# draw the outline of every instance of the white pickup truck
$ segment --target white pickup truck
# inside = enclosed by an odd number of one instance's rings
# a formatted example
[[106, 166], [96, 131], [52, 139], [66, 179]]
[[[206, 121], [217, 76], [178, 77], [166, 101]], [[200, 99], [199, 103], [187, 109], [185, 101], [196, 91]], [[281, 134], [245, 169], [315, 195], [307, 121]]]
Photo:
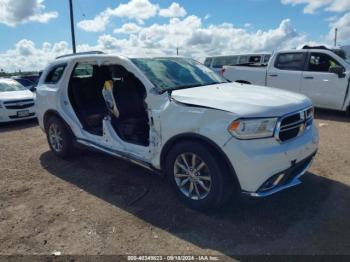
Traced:
[[282, 51], [274, 54], [267, 66], [254, 66], [250, 65], [238, 66], [224, 66], [222, 72], [223, 76], [230, 81], [246, 84], [252, 84], [273, 87], [301, 93], [309, 97], [312, 101], [315, 107], [331, 109], [350, 112], [350, 96], [349, 92], [350, 74], [350, 60], [344, 59], [340, 57], [330, 50], [318, 49], [301, 49], [303, 50]]

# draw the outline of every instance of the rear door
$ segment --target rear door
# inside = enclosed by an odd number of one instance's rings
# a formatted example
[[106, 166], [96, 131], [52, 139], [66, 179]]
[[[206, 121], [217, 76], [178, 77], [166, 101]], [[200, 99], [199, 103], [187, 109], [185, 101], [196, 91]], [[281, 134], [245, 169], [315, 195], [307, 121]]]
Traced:
[[336, 56], [332, 56], [328, 54], [317, 52], [311, 52], [308, 58], [308, 63], [306, 69], [303, 73], [302, 84], [302, 88], [301, 92], [307, 96], [313, 101], [314, 105], [318, 107], [334, 109], [341, 110], [343, 105], [347, 87], [348, 83], [347, 77], [339, 77], [337, 74], [329, 72], [330, 68], [334, 66], [342, 66], [337, 60]]
[[296, 92], [300, 92], [301, 88], [301, 84], [302, 72], [304, 68], [307, 53], [301, 52], [292, 52], [288, 53], [282, 53], [278, 54], [273, 64], [269, 66], [267, 73], [266, 80], [267, 86], [274, 87], [287, 90]]

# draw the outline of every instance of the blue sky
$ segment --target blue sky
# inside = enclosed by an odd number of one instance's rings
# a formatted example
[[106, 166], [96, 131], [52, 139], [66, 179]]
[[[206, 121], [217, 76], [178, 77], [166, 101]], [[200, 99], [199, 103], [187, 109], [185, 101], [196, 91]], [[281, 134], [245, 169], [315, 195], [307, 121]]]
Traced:
[[[82, 51], [96, 49], [130, 55], [156, 55], [160, 54], [171, 55], [175, 45], [179, 46], [183, 55], [199, 57], [216, 54], [270, 51], [286, 48], [295, 48], [305, 43], [312, 44], [332, 44], [333, 27], [339, 27], [339, 44], [350, 44], [350, 0], [215, 0], [98, 0], [73, 0], [75, 16], [76, 38], [78, 49]], [[0, 43], [0, 67], [10, 70], [18, 68], [41, 67], [55, 55], [71, 51], [68, 0], [0, 0], [0, 34], [2, 39]], [[9, 58], [18, 57], [16, 66]]]

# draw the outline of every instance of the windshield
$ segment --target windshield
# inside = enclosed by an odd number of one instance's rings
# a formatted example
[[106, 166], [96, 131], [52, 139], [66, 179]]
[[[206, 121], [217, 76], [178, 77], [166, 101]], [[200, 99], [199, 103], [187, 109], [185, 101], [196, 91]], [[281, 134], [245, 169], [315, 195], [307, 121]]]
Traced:
[[0, 81], [0, 92], [6, 92], [19, 91], [28, 90], [20, 84], [15, 81]]
[[161, 92], [203, 86], [228, 82], [216, 73], [200, 63], [191, 59], [181, 58], [146, 58], [144, 59], [132, 59], [133, 63], [141, 70], [156, 87]]

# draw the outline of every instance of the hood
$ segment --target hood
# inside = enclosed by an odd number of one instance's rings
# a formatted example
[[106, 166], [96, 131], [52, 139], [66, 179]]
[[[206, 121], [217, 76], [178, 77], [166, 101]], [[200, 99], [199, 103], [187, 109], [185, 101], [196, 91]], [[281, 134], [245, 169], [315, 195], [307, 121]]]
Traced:
[[281, 116], [285, 114], [305, 108], [312, 105], [311, 101], [303, 95], [279, 89], [261, 86], [247, 85], [236, 83], [227, 83], [223, 84], [213, 85], [172, 91], [172, 98], [181, 103], [212, 108], [230, 112], [237, 114], [241, 117], [262, 117]]
[[0, 101], [6, 101], [19, 100], [30, 99], [34, 99], [35, 95], [31, 91], [27, 90], [22, 90], [24, 91], [18, 91], [4, 92], [0, 92]]

